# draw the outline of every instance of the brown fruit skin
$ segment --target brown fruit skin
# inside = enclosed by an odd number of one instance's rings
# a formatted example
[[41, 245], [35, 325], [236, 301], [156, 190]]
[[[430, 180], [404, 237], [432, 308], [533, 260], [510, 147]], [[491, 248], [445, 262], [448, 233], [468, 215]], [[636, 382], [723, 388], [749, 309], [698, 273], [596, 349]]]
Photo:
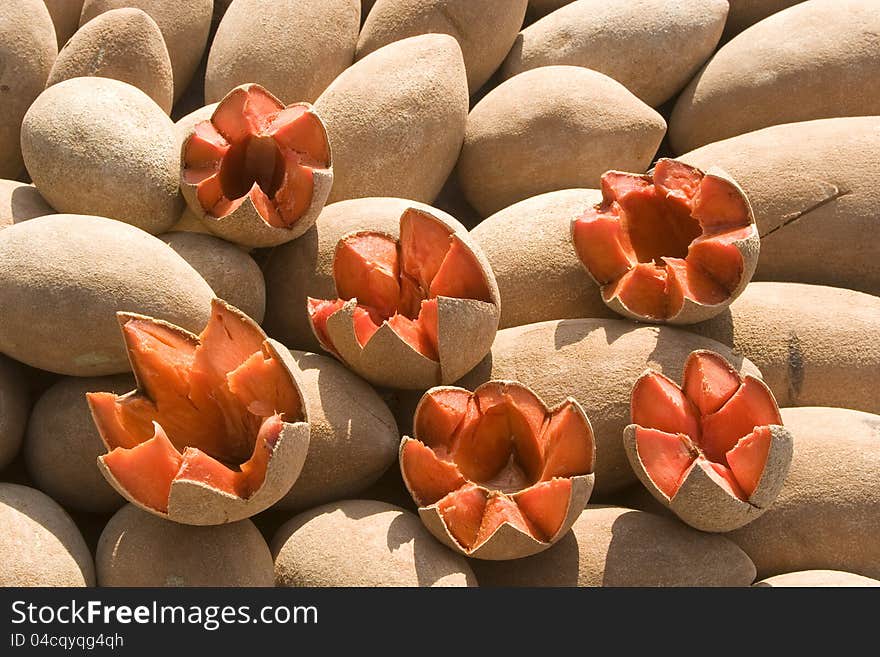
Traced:
[[621, 3], [610, 3], [605, 0], [579, 0], [563, 7], [521, 31], [500, 70], [504, 79], [541, 66], [560, 65], [582, 66], [602, 73], [618, 81], [649, 106], [656, 107], [670, 99], [685, 85], [712, 54], [722, 33], [728, 8], [727, 0], [710, 0], [706, 2], [670, 2], [666, 0], [638, 0]]
[[120, 509], [108, 522], [99, 540], [96, 555], [97, 580], [100, 587], [268, 587], [273, 585], [272, 558], [265, 540], [250, 519], [218, 526], [200, 527], [179, 524], [160, 519], [129, 504]]
[[53, 23], [57, 39], [57, 48], [60, 50], [78, 29], [80, 17], [84, 0], [43, 0], [48, 10]]
[[0, 587], [52, 587], [59, 586], [72, 587], [95, 586], [94, 562], [83, 538], [70, 516], [52, 499], [35, 489], [15, 484], [0, 483]]
[[729, 0], [730, 7], [722, 38], [722, 44], [752, 25], [777, 12], [804, 1], [802, 0]]
[[880, 43], [875, 36], [880, 30], [880, 15], [874, 0], [814, 0], [787, 9], [762, 21], [722, 47], [679, 96], [669, 121], [669, 141], [674, 152], [682, 153], [706, 144], [769, 126], [823, 118], [880, 114]]
[[880, 343], [865, 337], [880, 334], [880, 298], [852, 290], [796, 283], [752, 282], [728, 310], [709, 321], [687, 327], [687, 329], [726, 344], [756, 364], [780, 406], [820, 406], [843, 407], [880, 414]]
[[665, 132], [666, 124], [660, 115], [643, 103], [619, 83], [600, 73], [576, 66], [547, 66], [522, 73], [494, 88], [470, 112], [457, 170], [463, 192], [472, 206], [485, 217], [526, 198], [560, 189], [584, 187], [597, 188], [602, 174], [609, 169], [640, 172], [647, 170]]
[[753, 560], [761, 578], [794, 571], [816, 569], [835, 569], [875, 578], [880, 577], [880, 490], [877, 484], [880, 468], [879, 416], [847, 409], [806, 407], [781, 409], [783, 422], [794, 437], [794, 452], [791, 468], [782, 490], [771, 508], [754, 522], [726, 535], [743, 549]]
[[294, 517], [279, 529], [271, 544], [275, 562], [275, 586], [358, 587], [425, 586], [448, 587], [477, 586], [477, 581], [467, 559], [450, 551], [431, 536], [416, 515], [397, 507], [380, 502], [361, 500], [348, 500], [322, 506]]
[[25, 379], [25, 369], [16, 362], [0, 354], [0, 471], [12, 462], [19, 452], [27, 424], [31, 401], [27, 383]]
[[120, 309], [148, 314], [197, 331], [208, 322], [213, 291], [197, 272], [160, 240], [127, 224], [100, 217], [62, 214], [36, 218], [0, 231], [0, 311], [5, 319], [0, 325], [0, 351], [35, 368], [76, 376], [93, 376], [126, 372], [130, 368], [115, 313]]
[[525, 16], [527, 0], [508, 0], [504, 3], [493, 0], [377, 0], [367, 17], [359, 37], [356, 57], [359, 59], [383, 46], [403, 38], [429, 33], [445, 33], [457, 39], [461, 48], [467, 73], [469, 93], [474, 94], [498, 68], [511, 48]]
[[630, 397], [633, 384], [647, 366], [671, 377], [679, 376], [691, 351], [698, 349], [709, 349], [720, 354], [742, 373], [761, 377], [753, 364], [715, 341], [675, 328], [663, 326], [638, 326], [623, 320], [578, 319], [543, 322], [499, 331], [490, 354], [457, 384], [470, 390], [491, 379], [512, 379], [528, 386], [551, 407], [571, 395], [582, 405], [592, 424], [596, 443], [595, 494], [602, 495], [619, 490], [634, 481], [634, 475], [627, 459], [621, 437], [630, 420]]
[[0, 73], [0, 87], [7, 89], [3, 94], [3, 111], [0, 117], [0, 178], [17, 178], [22, 171], [23, 165], [20, 142], [20, 131], [22, 120], [28, 108], [43, 89], [57, 54], [56, 37], [51, 17], [42, 0], [23, 0], [16, 2], [0, 2], [0, 61], [4, 62]]
[[763, 579], [752, 585], [756, 587], [785, 588], [793, 587], [880, 587], [880, 581], [851, 573], [832, 570], [807, 570], [792, 573], [788, 573]]
[[33, 185], [11, 180], [0, 180], [0, 230], [20, 222], [37, 217], [55, 213], [54, 209], [46, 202]]
[[754, 280], [792, 281], [843, 287], [880, 295], [880, 266], [875, 245], [863, 237], [876, 231], [876, 210], [880, 205], [880, 174], [876, 154], [880, 148], [880, 117], [851, 117], [819, 120], [772, 127], [705, 146], [678, 159], [699, 168], [718, 166], [726, 170], [741, 186], [750, 200], [761, 237], [761, 252]]
[[153, 234], [167, 231], [179, 217], [184, 204], [179, 192], [179, 161], [173, 123], [160, 107], [139, 89], [121, 81], [96, 77], [79, 77], [55, 84], [42, 93], [30, 107], [22, 124], [21, 146], [26, 166], [35, 186], [47, 201], [60, 212], [98, 215], [126, 222]]
[[29, 419], [24, 446], [24, 454], [28, 471], [36, 486], [66, 507], [90, 513], [111, 513], [126, 503], [106, 481], [96, 466], [96, 458], [105, 453], [106, 449], [96, 428], [85, 397], [86, 393], [99, 391], [123, 394], [135, 388], [134, 378], [128, 373], [114, 376], [87, 378], [62, 378], [44, 393], [35, 404]]
[[396, 459], [399, 435], [393, 415], [372, 387], [347, 369], [332, 357], [294, 350], [291, 354], [299, 368], [303, 397], [309, 417], [310, 436], [308, 454], [299, 476], [291, 489], [273, 508], [298, 512], [331, 501], [358, 495], [377, 481]]
[[173, 93], [173, 79], [170, 59], [161, 32], [153, 19], [140, 9], [125, 8], [106, 12], [89, 21], [76, 33], [59, 53], [48, 78], [47, 87], [72, 77], [95, 76], [116, 79], [130, 84], [142, 90], [158, 104], [167, 115], [171, 113]]
[[588, 505], [574, 524], [571, 531], [551, 549], [534, 556], [509, 562], [473, 561], [473, 565], [482, 586], [626, 587], [631, 586], [749, 586], [755, 578], [755, 567], [746, 554], [725, 537], [701, 533], [675, 520], [621, 507]]
[[227, 10], [220, 24], [209, 52], [205, 84], [205, 100], [209, 103], [218, 101], [236, 86], [247, 83], [259, 83], [287, 104], [298, 102], [314, 102], [325, 88], [354, 61], [360, 18], [359, 0], [322, 0], [318, 2], [303, 2], [299, 0], [278, 0], [268, 3], [263, 0], [236, 0]]
[[394, 196], [429, 203], [437, 196], [455, 164], [464, 137], [468, 108], [467, 78], [460, 48], [456, 40], [445, 34], [427, 34], [395, 42], [366, 56], [337, 77], [315, 102], [315, 109], [326, 125], [334, 157], [334, 183], [328, 202], [371, 196]]

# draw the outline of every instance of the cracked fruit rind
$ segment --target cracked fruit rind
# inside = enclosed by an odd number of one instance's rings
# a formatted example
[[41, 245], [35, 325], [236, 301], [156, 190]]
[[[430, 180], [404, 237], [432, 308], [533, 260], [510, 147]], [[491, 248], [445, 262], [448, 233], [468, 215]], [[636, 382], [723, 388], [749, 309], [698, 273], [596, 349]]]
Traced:
[[333, 181], [332, 158], [325, 125], [309, 103], [296, 103], [287, 106], [258, 84], [244, 84], [230, 91], [218, 104], [208, 120], [193, 124], [181, 146], [181, 189], [189, 207], [212, 232], [230, 241], [249, 247], [270, 247], [298, 238], [313, 225], [329, 194]]
[[579, 258], [601, 289], [603, 301], [615, 312], [634, 320], [686, 324], [703, 321], [721, 313], [745, 288], [756, 269], [760, 243], [751, 207], [743, 191], [724, 171], [712, 168], [706, 173], [676, 160], [660, 159], [652, 171], [644, 175], [610, 171], [603, 174], [601, 184], [603, 201], [571, 222], [571, 236]]
[[623, 440], [627, 455], [635, 473], [651, 494], [686, 523], [703, 531], [724, 532], [739, 528], [759, 516], [771, 505], [782, 488], [792, 457], [792, 436], [784, 427], [773, 395], [763, 382], [746, 374], [744, 378], [721, 356], [711, 351], [697, 350], [686, 361], [682, 387], [660, 373], [648, 369], [636, 382], [632, 390], [631, 415], [632, 423], [625, 428]]
[[462, 226], [424, 208], [409, 207], [401, 214], [399, 239], [378, 231], [363, 231], [346, 234], [337, 244], [332, 265], [338, 299], [331, 300], [308, 299], [308, 310], [312, 329], [321, 346], [373, 384], [397, 388], [422, 389], [454, 381], [470, 370], [489, 351], [496, 332], [500, 315], [499, 295], [491, 268]]
[[400, 445], [399, 459], [403, 480], [418, 507], [423, 522], [436, 538], [459, 553], [475, 558], [497, 560], [522, 558], [546, 550], [569, 530], [588, 500], [594, 484], [595, 445], [590, 422], [579, 403], [570, 397], [550, 410], [528, 387], [512, 381], [489, 381], [472, 392], [458, 387], [434, 387], [422, 397], [414, 416], [414, 438], [404, 437]]
[[267, 337], [255, 322], [224, 302], [214, 299], [210, 321], [199, 337], [165, 322], [125, 312], [118, 315], [138, 387], [128, 394], [92, 393], [87, 395], [93, 418], [109, 453], [98, 458], [98, 465], [108, 482], [124, 497], [141, 508], [169, 520], [193, 525], [213, 525], [244, 519], [271, 506], [288, 492], [302, 469], [309, 443], [308, 417], [302, 398], [298, 369], [287, 349]]

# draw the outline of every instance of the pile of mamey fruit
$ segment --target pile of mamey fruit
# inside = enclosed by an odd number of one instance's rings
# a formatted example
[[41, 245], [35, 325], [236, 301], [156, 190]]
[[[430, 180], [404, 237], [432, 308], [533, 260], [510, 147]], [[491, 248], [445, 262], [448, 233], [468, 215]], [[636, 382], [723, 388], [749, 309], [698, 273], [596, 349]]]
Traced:
[[596, 0], [10, 0], [0, 3], [0, 527], [0, 586], [880, 586], [880, 0], [638, 0], [613, 4]]

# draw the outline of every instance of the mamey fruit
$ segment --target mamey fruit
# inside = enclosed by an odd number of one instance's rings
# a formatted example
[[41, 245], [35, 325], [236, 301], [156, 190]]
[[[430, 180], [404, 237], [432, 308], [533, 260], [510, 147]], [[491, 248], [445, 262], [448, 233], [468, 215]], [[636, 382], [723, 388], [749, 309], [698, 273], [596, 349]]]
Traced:
[[591, 425], [578, 402], [570, 398], [550, 410], [530, 389], [513, 381], [489, 381], [472, 392], [456, 387], [434, 387], [423, 396], [414, 415], [414, 438], [404, 437], [400, 445], [400, 466], [403, 479], [418, 508], [423, 522], [436, 538], [461, 554], [480, 559], [517, 559], [548, 549], [568, 531], [588, 501], [594, 482], [595, 447]]
[[757, 582], [752, 586], [759, 587], [861, 587], [880, 587], [880, 581], [851, 573], [831, 570], [808, 570], [769, 577]]
[[711, 169], [706, 173], [675, 160], [661, 159], [649, 174], [641, 175], [608, 171], [601, 178], [602, 202], [571, 221], [571, 233], [576, 251], [593, 279], [600, 285], [603, 300], [614, 311], [636, 320], [687, 324], [705, 320], [720, 313], [745, 289], [756, 267], [760, 244], [751, 208], [742, 190], [721, 170]]
[[93, 586], [95, 582], [94, 565], [87, 546], [75, 524], [63, 509], [49, 497], [32, 488], [11, 483], [0, 483], [0, 580], [0, 587], [38, 586], [67, 586], [72, 587]]
[[17, 223], [36, 217], [55, 213], [54, 209], [46, 202], [33, 185], [10, 180], [0, 180], [0, 230]]
[[72, 77], [93, 76], [116, 79], [130, 84], [140, 89], [154, 100], [166, 114], [170, 114], [173, 100], [173, 78], [170, 59], [161, 32], [153, 19], [142, 10], [131, 8], [123, 8], [102, 13], [84, 25], [59, 53], [48, 78], [47, 87]]
[[333, 149], [335, 178], [329, 201], [375, 196], [392, 196], [430, 203], [436, 197], [454, 166], [464, 137], [468, 107], [467, 78], [459, 44], [446, 34], [428, 34], [397, 41], [368, 55], [340, 74], [315, 102], [315, 109], [325, 122]]
[[57, 46], [59, 50], [63, 47], [68, 40], [77, 30], [82, 9], [83, 0], [43, 0], [48, 10], [55, 29], [57, 40]]
[[173, 587], [196, 586], [225, 587], [267, 587], [273, 584], [272, 558], [265, 540], [250, 519], [218, 526], [197, 527], [166, 521], [145, 512], [132, 505], [126, 505], [111, 518], [100, 537], [96, 555], [97, 584], [104, 587]]
[[450, 587], [476, 586], [477, 581], [466, 558], [451, 552], [432, 537], [414, 514], [394, 506], [380, 502], [360, 500], [349, 500], [319, 507], [295, 517], [280, 528], [272, 541], [272, 550], [275, 561], [275, 586], [371, 587], [404, 586], [427, 586]]
[[22, 443], [30, 407], [30, 401], [27, 384], [23, 380], [24, 372], [18, 363], [0, 354], [0, 469], [5, 468], [16, 456]]
[[472, 95], [485, 83], [500, 65], [511, 48], [525, 16], [527, 0], [510, 0], [500, 3], [495, 0], [378, 0], [367, 17], [358, 39], [357, 59], [400, 39], [428, 33], [445, 33], [456, 38], [461, 48], [467, 74], [469, 91]]
[[36, 218], [0, 231], [0, 314], [4, 319], [0, 326], [0, 352], [39, 369], [76, 376], [94, 376], [129, 371], [125, 348], [120, 341], [115, 313], [121, 308], [160, 318], [191, 330], [204, 326], [209, 316], [212, 291], [198, 273], [161, 241], [142, 231], [123, 223], [99, 217], [63, 214]]
[[754, 365], [717, 342], [682, 330], [666, 326], [637, 326], [622, 320], [579, 319], [546, 322], [506, 329], [498, 332], [490, 354], [456, 384], [472, 390], [484, 382], [495, 379], [515, 380], [530, 387], [547, 405], [557, 405], [569, 396], [579, 401], [591, 421], [596, 443], [595, 494], [605, 495], [621, 489], [634, 481], [633, 472], [627, 461], [621, 438], [630, 416], [630, 395], [633, 383], [644, 371], [646, 366], [665, 373], [681, 372], [690, 353], [697, 349], [710, 349], [721, 354], [743, 374], [760, 375]]
[[581, 514], [570, 531], [552, 549], [528, 558], [507, 562], [472, 561], [482, 586], [604, 586], [611, 587], [634, 586], [749, 586], [755, 578], [755, 568], [746, 554], [725, 537], [698, 532], [673, 519], [620, 507], [590, 505]]
[[467, 200], [484, 217], [526, 198], [558, 189], [598, 186], [601, 174], [610, 169], [643, 171], [648, 167], [664, 135], [666, 126], [662, 117], [638, 99], [621, 84], [602, 74], [585, 68], [568, 66], [547, 66], [522, 73], [496, 87], [473, 108], [467, 119], [467, 129], [457, 169], [460, 183]]
[[823, 118], [880, 114], [880, 70], [876, 64], [880, 55], [880, 13], [874, 0], [811, 0], [781, 11], [756, 24], [722, 47], [679, 96], [669, 122], [669, 139], [674, 152], [682, 153], [707, 144], [769, 126]]
[[744, 378], [722, 357], [711, 351], [700, 350], [692, 353], [686, 362], [681, 386], [662, 374], [649, 370], [636, 381], [631, 394], [631, 424], [624, 430], [623, 441], [630, 463], [639, 479], [658, 501], [667, 506], [684, 522], [703, 531], [721, 532], [736, 529], [755, 519], [770, 507], [783, 485], [792, 457], [792, 436], [784, 427], [773, 395], [762, 381], [746, 374]]
[[337, 243], [333, 264], [337, 300], [308, 299], [308, 310], [315, 335], [322, 346], [373, 384], [399, 388], [422, 389], [443, 383], [451, 383], [471, 369], [490, 349], [500, 314], [498, 290], [490, 267], [471, 241], [464, 226], [439, 214], [413, 207], [405, 210], [400, 218], [399, 238], [372, 230], [347, 234]]
[[267, 338], [258, 325], [236, 309], [215, 298], [210, 321], [199, 336], [162, 321], [139, 315], [119, 313], [119, 320], [137, 383], [137, 390], [122, 396], [107, 392], [94, 392], [87, 395], [94, 421], [109, 452], [97, 460], [103, 475], [122, 496], [147, 511], [177, 522], [200, 525], [220, 524], [246, 518], [273, 505], [290, 489], [302, 469], [309, 443], [308, 415], [302, 399], [298, 369], [285, 347]]
[[505, 80], [526, 70], [552, 65], [577, 65], [600, 72], [618, 81], [649, 106], [655, 107], [667, 101], [685, 85], [712, 54], [722, 33], [728, 9], [727, 0], [713, 0], [697, 3], [682, 3], [665, 0], [639, 0], [622, 3], [609, 3], [604, 0], [577, 0], [522, 30], [510, 51], [501, 70]]

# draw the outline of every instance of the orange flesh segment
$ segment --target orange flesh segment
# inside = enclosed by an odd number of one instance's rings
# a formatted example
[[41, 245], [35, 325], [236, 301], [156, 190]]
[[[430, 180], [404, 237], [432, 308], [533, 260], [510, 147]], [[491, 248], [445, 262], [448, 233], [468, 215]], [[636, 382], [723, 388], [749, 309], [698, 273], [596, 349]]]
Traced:
[[419, 441], [409, 440], [402, 451], [401, 468], [404, 477], [418, 504], [422, 506], [433, 504], [451, 492], [456, 490], [465, 485], [466, 481], [459, 471], [455, 464], [440, 459], [434, 451]]
[[693, 205], [693, 217], [697, 219], [707, 232], [715, 232], [735, 228], [740, 228], [748, 225], [749, 209], [743, 196], [731, 183], [713, 176], [707, 176], [702, 179], [699, 190], [694, 198]]
[[671, 316], [667, 288], [667, 274], [666, 269], [652, 264], [639, 263], [611, 285], [606, 287], [603, 291], [604, 299], [609, 300], [616, 297], [632, 312], [648, 318], [662, 320]]
[[465, 415], [471, 398], [470, 394], [464, 389], [437, 389], [430, 394], [425, 395], [420, 404], [416, 418], [415, 434], [427, 445], [431, 447], [443, 446], [448, 447], [451, 443], [455, 432]]
[[740, 387], [742, 380], [738, 373], [720, 356], [712, 352], [693, 352], [688, 358], [685, 366], [682, 387], [684, 394], [696, 407], [701, 415], [705, 416], [716, 412], [729, 400]]
[[506, 496], [494, 494], [490, 494], [475, 541], [471, 549], [475, 549], [491, 537], [491, 536], [502, 524], [507, 523], [526, 534], [537, 538], [537, 532], [522, 513], [516, 503]]
[[454, 298], [464, 298], [490, 302], [490, 292], [484, 276], [482, 267], [474, 256], [457, 237], [453, 236], [451, 240], [449, 249], [439, 269], [430, 284], [429, 293], [430, 297], [444, 296]]
[[774, 398], [767, 388], [755, 378], [747, 377], [734, 395], [716, 412], [702, 418], [702, 436], [700, 440], [701, 447], [708, 458], [717, 463], [725, 463], [725, 456], [737, 443], [741, 438], [751, 433], [756, 427], [781, 424], [781, 417]]
[[342, 299], [357, 298], [359, 304], [374, 309], [385, 319], [395, 314], [400, 296], [398, 252], [396, 241], [386, 235], [370, 234], [359, 234], [343, 239], [338, 245], [334, 259], [333, 268], [337, 291]]
[[396, 314], [386, 321], [392, 329], [402, 340], [408, 344], [415, 350], [427, 358], [435, 361], [439, 360], [437, 345], [432, 341], [432, 337], [436, 335], [436, 329], [426, 331], [419, 320], [412, 320], [400, 314]]
[[485, 491], [474, 486], [469, 485], [452, 492], [441, 500], [438, 505], [438, 510], [448, 530], [459, 544], [469, 550], [475, 546], [487, 505], [487, 495]]
[[753, 432], [739, 440], [737, 444], [726, 454], [726, 459], [730, 469], [746, 497], [751, 497], [757, 488], [766, 465], [772, 439], [772, 434], [769, 426], [756, 427]]
[[715, 305], [723, 303], [730, 295], [728, 290], [723, 287], [714, 279], [707, 275], [704, 271], [683, 259], [669, 258], [664, 258], [668, 277], [667, 281], [668, 311], [669, 316], [673, 316], [679, 312], [687, 299], [706, 305]]
[[698, 453], [688, 437], [682, 433], [674, 434], [652, 429], [636, 427], [636, 445], [639, 458], [654, 484], [670, 499], [675, 495]]
[[400, 242], [402, 269], [421, 291], [423, 298], [440, 269], [449, 251], [452, 234], [450, 230], [424, 213], [410, 209], [403, 213], [400, 222]]
[[[711, 461], [710, 467], [705, 470], [708, 475], [720, 486], [727, 491], [730, 495], [744, 501], [748, 498], [739, 485], [733, 473], [725, 465]], [[703, 461], [707, 460], [701, 456]]]
[[309, 317], [317, 338], [323, 348], [329, 351], [335, 351], [333, 347], [332, 342], [327, 331], [327, 322], [330, 316], [342, 308], [345, 303], [343, 299], [331, 300], [320, 300], [309, 297], [307, 303]]
[[568, 479], [554, 479], [550, 481], [541, 482], [517, 494], [514, 498], [522, 513], [530, 522], [531, 526], [538, 530], [536, 537], [545, 542], [555, 537], [565, 521], [571, 497], [572, 482]]
[[545, 446], [543, 471], [540, 478], [545, 481], [560, 477], [570, 477], [592, 472], [594, 459], [592, 430], [583, 415], [576, 410], [572, 403], [567, 403], [553, 414], [545, 430], [544, 442]]
[[700, 435], [700, 425], [696, 410], [691, 402], [676, 384], [664, 376], [656, 372], [649, 372], [638, 379], [631, 394], [631, 419], [633, 424], [674, 434], [684, 434], [698, 440]]
[[602, 285], [606, 285], [615, 281], [622, 276], [634, 266], [636, 261], [635, 256], [624, 242], [619, 221], [615, 218], [597, 214], [595, 210], [588, 210], [582, 218], [576, 222], [573, 228], [574, 244], [581, 262], [587, 264], [592, 277]]

